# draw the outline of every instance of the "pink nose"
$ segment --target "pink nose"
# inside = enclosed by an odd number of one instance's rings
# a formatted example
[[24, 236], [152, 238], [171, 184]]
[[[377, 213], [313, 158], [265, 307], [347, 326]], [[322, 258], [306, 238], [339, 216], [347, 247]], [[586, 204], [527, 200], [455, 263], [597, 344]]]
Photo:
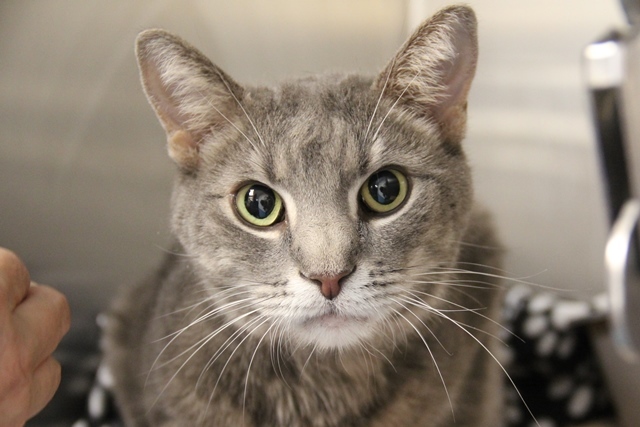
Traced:
[[322, 295], [327, 299], [331, 300], [338, 296], [341, 290], [341, 280], [345, 277], [349, 275], [352, 271], [346, 271], [333, 275], [329, 276], [319, 275], [314, 275], [306, 277], [319, 285]]

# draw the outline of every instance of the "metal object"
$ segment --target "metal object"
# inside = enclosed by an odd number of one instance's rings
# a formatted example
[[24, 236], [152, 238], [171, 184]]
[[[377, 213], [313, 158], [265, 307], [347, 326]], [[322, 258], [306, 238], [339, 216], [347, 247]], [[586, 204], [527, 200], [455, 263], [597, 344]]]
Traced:
[[631, 25], [640, 25], [640, 1], [634, 0], [622, 0], [622, 5], [628, 20]]
[[637, 341], [640, 337], [640, 313], [635, 306], [640, 292], [640, 273], [635, 262], [630, 254], [637, 251], [633, 240], [640, 215], [640, 201], [633, 199], [626, 202], [622, 208], [618, 217], [614, 224], [605, 249], [605, 257], [610, 307], [610, 315], [612, 338], [620, 355], [629, 362], [637, 362], [639, 358]]
[[638, 247], [637, 223], [640, 216], [640, 119], [640, 9], [640, 1], [622, 0], [623, 5], [630, 27], [619, 31], [613, 31], [588, 46], [584, 52], [584, 65], [586, 81], [590, 89], [606, 192], [608, 200], [609, 216], [612, 226], [605, 252], [605, 262], [607, 286], [610, 308], [609, 316], [611, 336], [618, 353], [628, 362], [637, 362], [640, 358], [639, 348], [640, 338], [640, 261]]

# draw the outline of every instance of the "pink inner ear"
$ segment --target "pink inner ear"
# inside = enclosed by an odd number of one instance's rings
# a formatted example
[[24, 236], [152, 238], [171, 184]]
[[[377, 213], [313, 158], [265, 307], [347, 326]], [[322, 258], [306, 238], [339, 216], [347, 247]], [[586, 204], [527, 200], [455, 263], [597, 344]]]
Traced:
[[168, 151], [169, 156], [183, 169], [190, 170], [197, 168], [199, 161], [199, 150], [197, 137], [187, 128], [185, 119], [179, 109], [179, 100], [175, 97], [170, 85], [162, 81], [159, 71], [159, 65], [152, 60], [145, 58], [140, 61], [143, 84], [149, 100], [167, 135]]
[[148, 30], [138, 36], [136, 50], [143, 86], [148, 99], [167, 134], [169, 154], [174, 161], [184, 168], [195, 168], [201, 160], [199, 156], [206, 137], [210, 134], [215, 133], [223, 136], [232, 128], [238, 129], [236, 122], [242, 107], [237, 100], [242, 98], [243, 89], [195, 48], [179, 38], [162, 30]]
[[464, 133], [466, 118], [465, 108], [477, 61], [476, 19], [472, 10], [463, 6], [453, 6], [442, 11], [421, 25], [408, 40], [394, 59], [373, 84], [379, 90], [393, 103], [427, 120], [432, 119], [439, 124], [444, 136], [452, 140], [460, 140]]
[[162, 82], [161, 78], [158, 71], [157, 64], [149, 64], [147, 60], [140, 64], [142, 72], [142, 78], [146, 93], [165, 131], [170, 134], [178, 130], [185, 130], [184, 119], [180, 113], [177, 103], [170, 88]]
[[465, 106], [467, 97], [475, 71], [477, 59], [477, 48], [474, 35], [469, 33], [469, 29], [464, 26], [462, 22], [458, 22], [453, 29], [452, 34], [453, 36], [451, 41], [456, 50], [456, 54], [452, 61], [442, 64], [441, 68], [443, 79], [444, 94], [442, 104], [438, 107], [443, 109], [443, 112], [451, 108], [459, 108]]

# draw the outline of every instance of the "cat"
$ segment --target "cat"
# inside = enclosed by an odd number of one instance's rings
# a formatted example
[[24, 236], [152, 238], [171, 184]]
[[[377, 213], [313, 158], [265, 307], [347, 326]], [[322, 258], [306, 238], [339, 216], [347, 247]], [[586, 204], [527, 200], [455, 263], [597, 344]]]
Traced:
[[444, 8], [420, 26], [378, 76], [322, 75], [287, 81], [273, 88], [241, 86], [187, 42], [162, 30], [147, 30], [138, 35], [136, 50], [144, 91], [168, 137], [168, 152], [178, 169], [172, 200], [171, 226], [176, 241], [158, 271], [145, 281], [122, 292], [110, 312], [105, 341], [106, 364], [114, 375], [116, 400], [127, 426], [318, 426], [454, 426], [493, 427], [501, 425], [502, 371], [494, 355], [501, 288], [495, 273], [500, 266], [502, 250], [488, 214], [474, 201], [470, 170], [462, 146], [466, 125], [467, 96], [477, 63], [477, 26], [474, 12], [464, 5]]

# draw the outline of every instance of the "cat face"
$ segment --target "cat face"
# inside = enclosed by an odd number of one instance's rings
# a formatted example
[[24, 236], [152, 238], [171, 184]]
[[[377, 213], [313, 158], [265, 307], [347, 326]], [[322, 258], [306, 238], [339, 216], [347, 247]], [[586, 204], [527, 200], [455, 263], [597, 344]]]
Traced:
[[[222, 314], [250, 332], [275, 333], [293, 346], [308, 345], [320, 349], [339, 349], [371, 341], [392, 340], [403, 331], [396, 318], [409, 315], [411, 298], [423, 300], [437, 308], [446, 297], [447, 288], [437, 281], [437, 272], [455, 261], [472, 202], [470, 175], [460, 143], [464, 133], [466, 97], [476, 62], [475, 18], [469, 8], [446, 9], [419, 28], [377, 78], [327, 75], [289, 82], [275, 88], [243, 88], [192, 47], [176, 37], [155, 29], [139, 36], [137, 52], [146, 93], [168, 135], [169, 153], [180, 169], [173, 197], [173, 230], [196, 266], [201, 285]], [[427, 296], [423, 281], [428, 274], [433, 274]]]

